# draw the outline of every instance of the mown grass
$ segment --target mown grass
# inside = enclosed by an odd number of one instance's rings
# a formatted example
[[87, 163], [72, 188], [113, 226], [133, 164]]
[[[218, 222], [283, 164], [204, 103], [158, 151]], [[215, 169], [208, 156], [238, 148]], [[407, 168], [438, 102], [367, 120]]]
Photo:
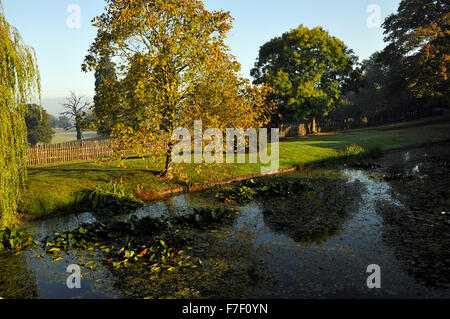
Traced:
[[[216, 165], [199, 170], [199, 164], [183, 164], [182, 174], [173, 180], [169, 181], [159, 178], [156, 172], [163, 162], [150, 162], [145, 159], [136, 158], [124, 161], [126, 168], [118, 166], [119, 161], [95, 162], [80, 162], [61, 165], [32, 167], [28, 168], [28, 183], [20, 206], [25, 218], [36, 218], [53, 214], [58, 214], [84, 210], [83, 201], [78, 194], [83, 191], [100, 189], [106, 185], [122, 180], [127, 192], [144, 201], [150, 199], [155, 192], [178, 186], [207, 185], [213, 182], [229, 177], [260, 172], [260, 164], [228, 164]], [[417, 121], [349, 131], [337, 133], [329, 133], [301, 138], [286, 139], [280, 142], [280, 168], [296, 165], [303, 165], [319, 161], [339, 158], [347, 156], [346, 151], [351, 152], [352, 148], [369, 150], [378, 149], [382, 151], [405, 146], [434, 142], [450, 139], [450, 117], [438, 119], [434, 118]]]
[[[56, 128], [55, 130], [54, 128], [55, 134], [52, 139], [52, 144], [64, 143], [73, 142], [77, 141], [76, 131], [72, 129], [72, 130], [67, 131], [63, 129], [59, 128]], [[94, 140], [104, 138], [100, 136], [99, 136], [96, 131], [90, 130], [85, 130], [87, 131], [83, 131], [83, 138], [86, 140]]]

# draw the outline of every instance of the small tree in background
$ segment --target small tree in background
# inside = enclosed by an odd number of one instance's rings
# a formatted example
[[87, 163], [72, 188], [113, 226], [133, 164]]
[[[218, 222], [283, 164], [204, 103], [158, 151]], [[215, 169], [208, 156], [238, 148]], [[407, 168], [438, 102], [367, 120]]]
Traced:
[[280, 37], [276, 37], [261, 47], [255, 67], [251, 72], [255, 84], [268, 83], [274, 91], [269, 98], [274, 101], [284, 121], [292, 121], [307, 120], [311, 122], [310, 131], [315, 133], [315, 117], [325, 117], [340, 104], [342, 94], [348, 86], [354, 74], [352, 66], [356, 63], [356, 59], [342, 41], [330, 35], [320, 27], [309, 29], [301, 25], [300, 27], [285, 33]]
[[61, 113], [62, 116], [66, 116], [71, 119], [73, 124], [69, 127], [64, 129], [68, 130], [74, 128], [75, 128], [77, 133], [77, 140], [81, 140], [82, 136], [83, 120], [86, 114], [87, 109], [89, 108], [90, 104], [85, 97], [81, 96], [77, 96], [75, 92], [72, 91], [68, 97], [66, 98], [66, 102], [62, 104], [66, 111]]
[[61, 127], [59, 125], [59, 120], [56, 116], [49, 114], [49, 117], [50, 125], [53, 129]]
[[66, 130], [70, 129], [72, 126], [72, 124], [69, 117], [62, 115], [64, 116], [59, 116], [58, 121], [58, 127], [62, 128]]
[[27, 128], [27, 137], [28, 141], [31, 145], [35, 145], [38, 143], [50, 143], [55, 133], [51, 126], [50, 121], [50, 115], [44, 110], [40, 106], [33, 104], [28, 105], [28, 110], [25, 117], [25, 120]]

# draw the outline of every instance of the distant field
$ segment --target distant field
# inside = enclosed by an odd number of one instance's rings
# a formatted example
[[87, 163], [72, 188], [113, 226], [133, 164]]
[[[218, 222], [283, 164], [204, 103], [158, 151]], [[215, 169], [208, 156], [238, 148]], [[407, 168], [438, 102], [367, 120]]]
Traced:
[[[77, 140], [76, 134], [76, 130], [64, 131], [66, 130], [59, 128], [57, 128], [53, 130], [55, 130], [55, 134], [52, 140], [52, 144], [62, 143], [73, 142]], [[90, 130], [88, 130], [83, 132], [83, 138], [87, 140], [91, 140], [100, 138], [102, 137], [98, 135], [96, 131]]]

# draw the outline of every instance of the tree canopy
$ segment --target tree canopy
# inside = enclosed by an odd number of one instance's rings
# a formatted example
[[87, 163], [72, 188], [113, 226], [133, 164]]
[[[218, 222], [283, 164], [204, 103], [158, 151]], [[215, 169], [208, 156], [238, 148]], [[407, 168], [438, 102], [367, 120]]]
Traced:
[[310, 120], [316, 117], [324, 117], [340, 103], [341, 95], [350, 79], [352, 74], [355, 58], [352, 53], [341, 40], [331, 36], [320, 27], [310, 29], [302, 25], [301, 26], [269, 41], [260, 48], [259, 56], [251, 74], [255, 79], [255, 83], [269, 83], [274, 91], [271, 97], [277, 106], [284, 121]]
[[385, 31], [385, 41], [390, 43], [384, 51], [383, 59], [388, 62], [394, 57], [394, 61], [399, 56], [403, 58], [403, 62], [406, 72], [405, 78], [411, 90], [418, 98], [435, 97], [446, 97], [442, 100], [448, 105], [449, 95], [448, 75], [450, 56], [449, 50], [450, 46], [450, 32], [449, 28], [450, 22], [450, 3], [446, 0], [427, 1], [423, 0], [402, 0], [396, 14], [390, 15], [383, 24]]
[[59, 116], [58, 121], [58, 127], [62, 128], [66, 130], [70, 130], [69, 129], [74, 126], [73, 125], [69, 117], [62, 115], [63, 116]]
[[24, 118], [27, 110], [27, 104], [34, 99], [40, 99], [40, 79], [34, 50], [23, 42], [18, 31], [6, 21], [0, 2], [0, 171], [0, 227], [14, 223], [17, 205], [26, 177], [27, 131]]
[[50, 123], [50, 115], [38, 105], [34, 104], [28, 104], [28, 110], [26, 114], [25, 119], [27, 130], [27, 137], [28, 141], [31, 145], [35, 145], [38, 143], [49, 143], [51, 142], [55, 132], [54, 132]]
[[162, 174], [169, 177], [172, 166], [171, 150], [175, 143], [171, 137], [173, 130], [180, 126], [192, 128], [195, 120], [202, 120], [204, 128], [212, 127], [223, 128], [230, 124], [244, 129], [253, 126], [258, 126], [267, 120], [264, 95], [266, 91], [262, 88], [254, 87], [238, 76], [240, 66], [223, 41], [231, 27], [232, 19], [228, 12], [218, 11], [210, 12], [205, 9], [201, 1], [193, 0], [107, 0], [106, 12], [94, 19], [94, 25], [98, 27], [97, 38], [91, 46], [83, 64], [83, 71], [93, 71], [105, 68], [104, 57], [110, 57], [114, 64], [119, 81], [112, 81], [105, 78], [102, 85], [108, 88], [106, 98], [115, 103], [103, 103], [95, 106], [95, 114], [99, 120], [107, 120], [114, 113], [112, 133], [117, 139], [119, 147], [134, 147], [141, 150], [144, 145], [154, 145], [157, 140], [161, 141], [166, 153], [166, 163]]
[[[105, 113], [104, 110], [109, 108], [109, 105], [117, 105], [119, 102], [116, 94], [110, 94], [111, 90], [115, 91], [118, 84], [118, 79], [115, 68], [115, 64], [111, 61], [109, 57], [101, 57], [98, 69], [95, 72], [95, 91], [94, 102], [92, 108], [93, 115], [97, 118], [97, 131], [99, 134], [108, 135], [112, 134], [112, 128], [114, 125], [116, 116], [115, 113]], [[99, 116], [96, 116], [98, 112]]]

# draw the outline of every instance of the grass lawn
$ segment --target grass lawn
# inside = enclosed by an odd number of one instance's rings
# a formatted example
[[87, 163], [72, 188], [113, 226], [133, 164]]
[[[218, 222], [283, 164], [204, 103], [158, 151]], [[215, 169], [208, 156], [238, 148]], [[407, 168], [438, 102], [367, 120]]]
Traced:
[[[56, 128], [55, 130], [54, 128], [55, 134], [52, 139], [52, 144], [64, 143], [73, 142], [77, 141], [76, 132], [75, 130], [71, 130], [67, 131], [63, 129], [59, 128]], [[86, 130], [88, 131], [83, 131], [83, 138], [86, 140], [93, 140], [98, 138], [99, 136], [96, 131], [90, 130]]]
[[[207, 184], [228, 177], [260, 172], [260, 164], [231, 164], [217, 165], [198, 171], [199, 165], [193, 164], [184, 165], [182, 176], [170, 181], [166, 181], [159, 178], [156, 173], [159, 163], [152, 162], [142, 159], [130, 159], [125, 161], [126, 168], [118, 167], [118, 161], [100, 162], [82, 162], [57, 165], [50, 165], [28, 168], [28, 183], [21, 205], [21, 210], [27, 218], [35, 218], [57, 213], [73, 212], [81, 209], [78, 205], [76, 193], [83, 190], [92, 190], [122, 179], [128, 192], [138, 198], [145, 200], [158, 191], [176, 186], [192, 184]], [[305, 164], [336, 157], [349, 145], [357, 144], [367, 149], [378, 148], [385, 150], [404, 146], [434, 142], [450, 139], [450, 117], [441, 118], [431, 118], [422, 120], [335, 133], [327, 133], [301, 138], [288, 139], [280, 141], [280, 168], [296, 165]]]

